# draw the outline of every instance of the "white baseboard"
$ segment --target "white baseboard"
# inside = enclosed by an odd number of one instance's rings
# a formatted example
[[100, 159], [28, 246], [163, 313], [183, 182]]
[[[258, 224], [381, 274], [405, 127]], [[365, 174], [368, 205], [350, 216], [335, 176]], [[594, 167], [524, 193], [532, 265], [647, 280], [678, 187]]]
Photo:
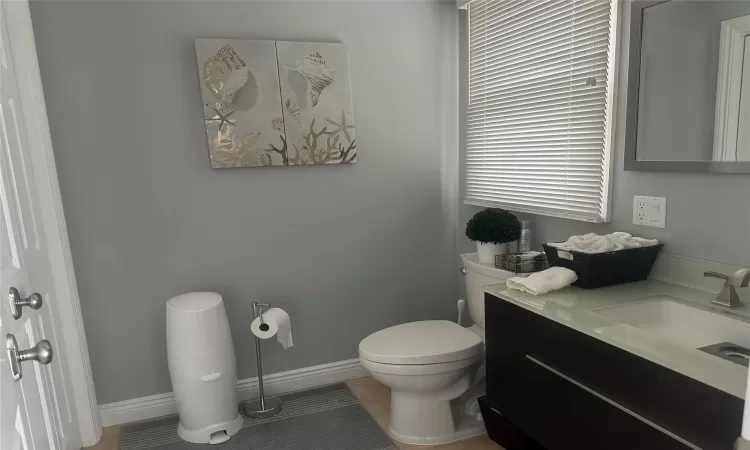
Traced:
[[[287, 393], [343, 382], [348, 380], [367, 376], [367, 371], [360, 364], [358, 359], [347, 360], [271, 374], [264, 375], [264, 386], [266, 394], [275, 395]], [[150, 419], [158, 417], [177, 414], [176, 403], [172, 392], [99, 405], [99, 410], [103, 426], [108, 426]], [[254, 398], [258, 395], [258, 378], [238, 380], [238, 395], [240, 402]]]

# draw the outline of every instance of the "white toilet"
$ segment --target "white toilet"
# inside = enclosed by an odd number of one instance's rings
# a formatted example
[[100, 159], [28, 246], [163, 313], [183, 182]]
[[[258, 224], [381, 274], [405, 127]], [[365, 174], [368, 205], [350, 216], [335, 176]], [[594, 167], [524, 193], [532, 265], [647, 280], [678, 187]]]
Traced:
[[474, 325], [470, 328], [465, 328], [453, 322], [442, 320], [419, 321], [394, 326], [376, 332], [362, 340], [359, 346], [360, 361], [373, 377], [391, 389], [391, 408], [389, 434], [400, 442], [421, 445], [443, 444], [458, 441], [485, 432], [475, 399], [484, 393], [484, 376], [477, 377], [477, 369], [483, 358], [484, 318], [484, 286], [502, 283], [515, 274], [479, 262], [476, 253], [460, 255], [465, 268], [468, 311]]

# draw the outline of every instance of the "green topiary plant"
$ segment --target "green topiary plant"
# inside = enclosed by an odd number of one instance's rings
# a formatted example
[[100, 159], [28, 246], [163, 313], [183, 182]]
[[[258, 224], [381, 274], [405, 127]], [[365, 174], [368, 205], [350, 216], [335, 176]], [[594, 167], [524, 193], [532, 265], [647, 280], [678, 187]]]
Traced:
[[466, 236], [471, 240], [486, 243], [502, 244], [515, 241], [519, 239], [521, 230], [521, 224], [514, 214], [502, 209], [496, 208], [490, 208], [477, 212], [468, 222], [466, 228]]

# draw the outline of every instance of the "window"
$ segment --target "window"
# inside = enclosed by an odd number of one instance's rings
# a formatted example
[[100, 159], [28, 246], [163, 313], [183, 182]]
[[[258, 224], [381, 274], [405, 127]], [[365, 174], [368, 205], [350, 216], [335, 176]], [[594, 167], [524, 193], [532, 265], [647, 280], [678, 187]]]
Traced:
[[466, 120], [466, 203], [483, 206], [501, 207], [511, 210], [604, 223], [609, 220], [608, 208], [611, 158], [618, 1], [613, 0], [474, 0], [469, 2], [468, 97]]

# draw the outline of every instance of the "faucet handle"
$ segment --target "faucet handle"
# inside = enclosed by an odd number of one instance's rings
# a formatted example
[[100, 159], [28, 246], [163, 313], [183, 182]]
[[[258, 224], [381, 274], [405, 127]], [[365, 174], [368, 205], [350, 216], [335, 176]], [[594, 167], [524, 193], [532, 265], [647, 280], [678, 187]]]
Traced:
[[717, 278], [725, 280], [725, 284], [738, 287], [747, 287], [750, 282], [750, 268], [743, 268], [730, 275], [723, 274], [718, 272], [708, 271], [704, 272], [704, 276], [709, 277]]
[[710, 271], [705, 271], [703, 275], [705, 276], [703, 277], [710, 277], [722, 279], [726, 281], [730, 281], [730, 276], [722, 273]]

